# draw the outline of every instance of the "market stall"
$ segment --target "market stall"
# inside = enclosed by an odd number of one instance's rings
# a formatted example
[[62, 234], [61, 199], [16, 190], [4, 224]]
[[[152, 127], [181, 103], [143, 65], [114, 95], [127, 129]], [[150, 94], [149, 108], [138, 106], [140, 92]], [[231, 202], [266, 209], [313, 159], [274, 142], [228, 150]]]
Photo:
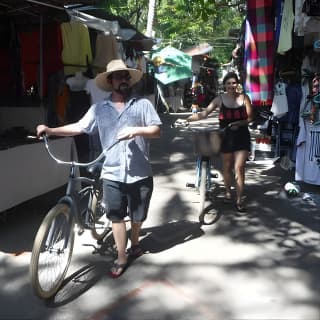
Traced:
[[[69, 170], [69, 166], [58, 165], [53, 159], [49, 157], [42, 142], [35, 142], [27, 144], [21, 145], [3, 150], [0, 150], [0, 191], [1, 195], [0, 200], [0, 212], [4, 211], [27, 200], [55, 189], [65, 184], [67, 181]], [[61, 138], [51, 141], [52, 150], [57, 157], [67, 161], [71, 160], [72, 149], [76, 155], [75, 145], [72, 138]]]
[[[72, 1], [48, 0], [44, 1], [24, 0], [0, 0], [0, 33], [2, 40], [0, 51], [0, 163], [1, 189], [0, 212], [31, 198], [56, 188], [65, 183], [67, 168], [61, 168], [49, 160], [41, 143], [31, 143], [26, 139], [27, 135], [35, 133], [36, 126], [40, 123], [56, 126], [76, 121], [84, 114], [96, 99], [93, 95], [97, 92], [95, 85], [94, 78], [99, 72], [104, 71], [107, 64], [111, 59], [121, 58], [132, 67], [144, 68], [142, 50], [149, 50], [153, 44], [152, 39], [145, 37], [121, 17], [113, 16], [94, 6], [99, 1]], [[72, 138], [64, 138], [53, 141], [58, 153], [65, 159], [70, 158], [70, 151], [76, 148], [80, 162], [89, 160], [90, 147], [88, 137], [83, 135]]]

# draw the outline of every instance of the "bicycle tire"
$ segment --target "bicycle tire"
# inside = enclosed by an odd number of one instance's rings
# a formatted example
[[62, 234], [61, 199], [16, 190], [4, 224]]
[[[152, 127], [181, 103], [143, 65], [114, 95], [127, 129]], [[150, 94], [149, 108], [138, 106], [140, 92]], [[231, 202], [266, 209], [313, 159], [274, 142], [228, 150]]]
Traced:
[[[56, 205], [47, 213], [40, 226], [34, 241], [31, 258], [30, 267], [30, 275], [31, 283], [34, 293], [39, 297], [45, 299], [52, 297], [57, 292], [63, 281], [70, 264], [74, 243], [74, 219], [71, 215], [71, 208], [67, 204], [61, 203]], [[46, 245], [46, 243], [49, 239], [49, 231], [53, 236], [50, 245]], [[69, 233], [69, 236], [66, 249], [60, 247], [63, 246]], [[71, 224], [67, 223], [69, 218], [72, 219]]]
[[97, 188], [93, 190], [91, 202], [92, 225], [91, 232], [92, 237], [98, 241], [103, 239], [111, 230], [111, 224], [110, 220], [106, 217], [106, 214], [101, 205], [101, 201], [103, 194], [102, 187], [102, 183], [103, 182], [99, 183]]
[[202, 214], [205, 207], [206, 194], [207, 184], [207, 171], [208, 161], [204, 160], [202, 160], [200, 166], [200, 172], [199, 177], [200, 175], [199, 190], [200, 197], [199, 206], [199, 214]]

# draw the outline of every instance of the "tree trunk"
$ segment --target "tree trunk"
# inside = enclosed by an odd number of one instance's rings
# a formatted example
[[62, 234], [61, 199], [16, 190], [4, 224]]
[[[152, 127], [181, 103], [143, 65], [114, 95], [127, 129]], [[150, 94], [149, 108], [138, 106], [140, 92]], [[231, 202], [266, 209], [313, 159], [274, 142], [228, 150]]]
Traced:
[[153, 35], [153, 26], [155, 13], [156, 5], [156, 0], [149, 0], [149, 5], [148, 14], [147, 25], [146, 36], [148, 37], [152, 37]]

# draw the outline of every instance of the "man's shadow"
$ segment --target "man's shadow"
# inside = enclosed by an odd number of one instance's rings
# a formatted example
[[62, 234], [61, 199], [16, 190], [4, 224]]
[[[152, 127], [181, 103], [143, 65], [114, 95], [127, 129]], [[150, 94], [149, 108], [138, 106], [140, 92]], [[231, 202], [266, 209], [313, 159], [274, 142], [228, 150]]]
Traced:
[[141, 229], [141, 236], [140, 245], [145, 253], [157, 253], [166, 250], [175, 246], [202, 236], [204, 232], [201, 228], [202, 223], [184, 220], [177, 221], [173, 220], [158, 226], [147, 228]]

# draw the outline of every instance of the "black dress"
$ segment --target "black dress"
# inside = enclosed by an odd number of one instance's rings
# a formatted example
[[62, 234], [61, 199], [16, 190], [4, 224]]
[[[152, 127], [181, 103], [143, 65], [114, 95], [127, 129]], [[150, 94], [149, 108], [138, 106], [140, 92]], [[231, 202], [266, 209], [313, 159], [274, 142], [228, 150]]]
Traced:
[[242, 120], [246, 120], [248, 117], [245, 104], [236, 108], [230, 108], [224, 105], [222, 100], [219, 115], [219, 123], [221, 129], [226, 128], [222, 137], [221, 152], [224, 153], [232, 153], [236, 151], [244, 150], [251, 151], [251, 143], [250, 134], [249, 130], [247, 126], [239, 126], [236, 130], [228, 128], [229, 124], [235, 121]]

